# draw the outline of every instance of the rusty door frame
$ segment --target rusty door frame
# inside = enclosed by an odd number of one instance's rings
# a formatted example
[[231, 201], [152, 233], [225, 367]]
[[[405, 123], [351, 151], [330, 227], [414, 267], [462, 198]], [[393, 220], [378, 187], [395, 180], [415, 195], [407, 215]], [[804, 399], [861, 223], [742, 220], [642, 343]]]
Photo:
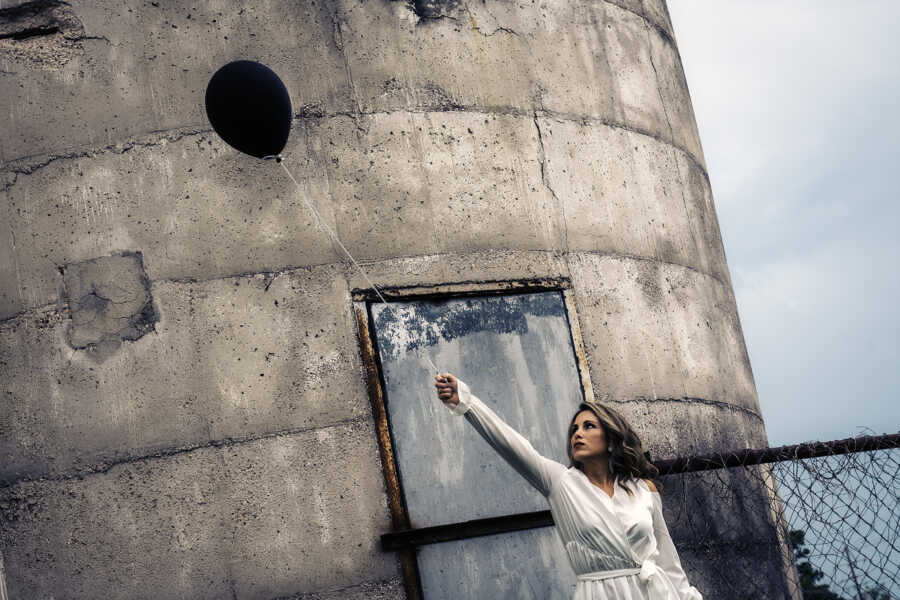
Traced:
[[[401, 481], [393, 450], [393, 443], [385, 400], [385, 388], [380, 360], [375, 347], [375, 334], [369, 308], [372, 303], [382, 301], [372, 289], [353, 289], [351, 295], [357, 325], [361, 356], [377, 436], [393, 531], [382, 536], [383, 550], [398, 552], [407, 600], [424, 600], [415, 547], [424, 544], [552, 525], [548, 511], [503, 516], [430, 528], [412, 529]], [[472, 282], [426, 286], [392, 287], [379, 288], [385, 300], [403, 301], [533, 293], [557, 291], [562, 293], [574, 352], [583, 395], [586, 400], [594, 399], [571, 283], [567, 278], [542, 278]], [[452, 536], [428, 534], [432, 529], [453, 531]], [[417, 539], [415, 544], [404, 540]]]

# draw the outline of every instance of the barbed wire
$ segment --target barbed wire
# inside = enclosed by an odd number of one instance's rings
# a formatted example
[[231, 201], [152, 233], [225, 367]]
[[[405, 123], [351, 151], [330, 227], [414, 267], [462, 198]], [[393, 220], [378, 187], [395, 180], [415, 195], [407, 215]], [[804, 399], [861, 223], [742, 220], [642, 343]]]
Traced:
[[706, 565], [688, 578], [709, 597], [735, 599], [900, 600], [900, 434], [854, 438], [655, 462], [661, 473], [666, 521], [682, 555], [692, 558], [684, 563]]

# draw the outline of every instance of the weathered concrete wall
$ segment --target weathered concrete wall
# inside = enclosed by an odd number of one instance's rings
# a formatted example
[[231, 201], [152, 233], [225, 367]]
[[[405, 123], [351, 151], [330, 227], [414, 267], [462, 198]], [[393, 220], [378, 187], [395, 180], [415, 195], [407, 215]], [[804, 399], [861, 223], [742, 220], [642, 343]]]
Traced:
[[285, 155], [306, 193], [379, 285], [400, 286], [554, 277], [571, 279], [594, 389], [624, 404], [658, 457], [766, 443], [689, 97], [663, 0], [508, 2], [349, 0], [233, 4], [38, 0], [0, 3], [0, 380], [0, 541], [11, 597], [370, 598], [402, 596], [397, 558], [376, 548], [390, 521], [351, 307], [350, 290], [367, 284], [349, 271], [277, 165], [239, 155], [209, 131], [202, 96], [211, 73], [231, 59], [259, 59], [280, 74], [292, 95], [296, 116]]

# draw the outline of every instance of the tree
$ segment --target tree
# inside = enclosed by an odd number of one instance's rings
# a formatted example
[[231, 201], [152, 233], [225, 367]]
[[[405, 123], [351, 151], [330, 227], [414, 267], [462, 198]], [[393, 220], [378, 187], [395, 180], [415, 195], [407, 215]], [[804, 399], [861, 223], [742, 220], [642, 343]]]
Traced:
[[867, 588], [863, 595], [865, 600], [892, 600], [892, 596], [883, 586], [879, 585], [879, 586], [871, 588]]
[[791, 546], [795, 556], [795, 560], [804, 600], [848, 600], [830, 590], [828, 585], [817, 583], [825, 576], [821, 570], [815, 568], [809, 561], [810, 550], [805, 547], [805, 532], [801, 530], [791, 530], [789, 533]]

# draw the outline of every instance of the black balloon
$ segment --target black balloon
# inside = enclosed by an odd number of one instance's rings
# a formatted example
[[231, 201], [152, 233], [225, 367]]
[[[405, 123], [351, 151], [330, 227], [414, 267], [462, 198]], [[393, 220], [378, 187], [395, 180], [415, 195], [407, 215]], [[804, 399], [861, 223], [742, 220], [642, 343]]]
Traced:
[[211, 78], [206, 89], [205, 101], [208, 118], [215, 131], [230, 145], [242, 152], [260, 158], [277, 155], [284, 149], [289, 136], [292, 116], [290, 97], [284, 84], [274, 71], [257, 62], [242, 60], [229, 63], [219, 69]]

